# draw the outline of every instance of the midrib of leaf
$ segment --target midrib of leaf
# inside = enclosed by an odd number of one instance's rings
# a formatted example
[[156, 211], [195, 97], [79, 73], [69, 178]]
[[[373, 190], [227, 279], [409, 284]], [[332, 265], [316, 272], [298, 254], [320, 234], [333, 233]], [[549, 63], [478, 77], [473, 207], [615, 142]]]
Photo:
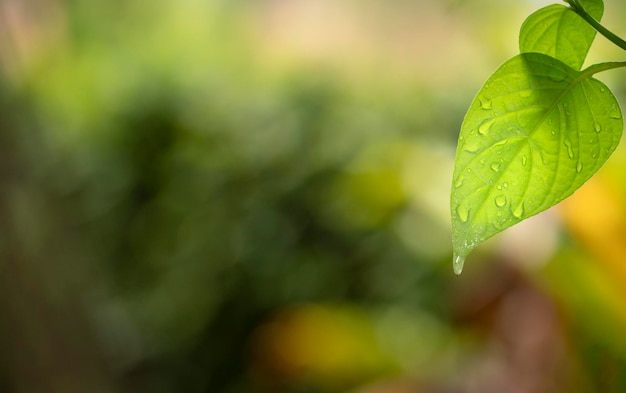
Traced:
[[[517, 138], [525, 139], [527, 143], [520, 143], [510, 160], [506, 163], [505, 167], [495, 179], [494, 184], [505, 174], [510, 166], [515, 160], [526, 145], [530, 145], [533, 136], [544, 122], [547, 118], [569, 92], [578, 84], [586, 80], [596, 73], [617, 68], [626, 67], [626, 61], [622, 62], [611, 62], [596, 64], [592, 65], [581, 71], [552, 103], [535, 125], [528, 135], [517, 136]], [[559, 143], [555, 174], [550, 186], [550, 192], [546, 193], [544, 199], [540, 205], [542, 207], [550, 194], [554, 186], [554, 181], [560, 165], [560, 159], [561, 143]], [[475, 217], [480, 215], [493, 194], [495, 187], [490, 187], [487, 193], [487, 196], [477, 208]], [[528, 187], [525, 188], [523, 197], [527, 194]], [[494, 144], [482, 150], [481, 153], [493, 146]], [[501, 139], [501, 141], [514, 138], [514, 137]], [[530, 170], [526, 172], [530, 174]], [[469, 163], [473, 162], [474, 158]]]

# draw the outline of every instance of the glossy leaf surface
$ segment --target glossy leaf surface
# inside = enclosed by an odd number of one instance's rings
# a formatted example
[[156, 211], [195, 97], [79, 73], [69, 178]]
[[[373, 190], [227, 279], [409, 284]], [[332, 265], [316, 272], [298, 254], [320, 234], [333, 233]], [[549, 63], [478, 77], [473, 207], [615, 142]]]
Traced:
[[488, 80], [472, 102], [461, 128], [453, 178], [451, 198], [452, 230], [456, 272], [460, 273], [464, 259], [479, 243], [524, 219], [547, 209], [570, 195], [595, 173], [615, 149], [620, 139], [623, 127], [621, 110], [614, 96], [604, 84], [591, 77], [596, 72], [625, 65], [621, 63], [608, 63], [596, 65], [580, 72], [545, 54], [527, 53], [516, 56], [501, 66]]
[[[597, 32], [586, 21], [570, 8], [558, 4], [554, 4], [543, 8], [530, 15], [522, 26], [519, 37], [519, 44], [521, 53], [542, 53], [558, 59], [569, 66], [577, 70], [581, 68]], [[586, 0], [581, 2], [585, 8], [596, 20], [601, 20], [604, 8], [602, 0]]]

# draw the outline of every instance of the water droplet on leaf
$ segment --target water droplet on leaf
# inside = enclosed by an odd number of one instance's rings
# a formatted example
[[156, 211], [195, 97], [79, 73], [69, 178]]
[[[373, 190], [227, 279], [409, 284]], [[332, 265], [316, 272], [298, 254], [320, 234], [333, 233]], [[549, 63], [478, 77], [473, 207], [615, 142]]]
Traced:
[[567, 149], [567, 153], [569, 158], [572, 159], [574, 158], [574, 152], [572, 146], [572, 144], [570, 140], [566, 138], [564, 141], [564, 145], [565, 145]]
[[498, 195], [494, 200], [497, 207], [502, 207], [506, 205], [507, 201], [507, 200], [506, 196], [502, 195]]
[[463, 145], [463, 150], [469, 153], [474, 153], [480, 150], [482, 146], [480, 142], [480, 138], [479, 138], [475, 136], [467, 139]]
[[549, 75], [548, 76], [549, 79], [555, 82], [561, 82], [565, 79], [566, 75], [557, 71]]
[[579, 173], [582, 172], [583, 166], [582, 162], [579, 161], [577, 164], [576, 170], [578, 174]]
[[524, 204], [522, 203], [512, 210], [513, 217], [514, 215], [517, 219], [521, 219], [524, 213]]
[[503, 139], [493, 144], [493, 147], [498, 147], [503, 146], [509, 143], [509, 139]]
[[459, 205], [456, 210], [457, 212], [457, 214], [461, 222], [467, 222], [469, 218], [470, 210], [470, 209], [463, 205]]
[[500, 170], [501, 164], [499, 163], [492, 163], [490, 166], [491, 170], [496, 171], [494, 172], [499, 172]]
[[455, 188], [459, 188], [463, 186], [464, 182], [464, 178], [460, 178], [455, 181], [454, 186]]
[[525, 166], [527, 165], [527, 156], [523, 155], [525, 156], [522, 156], [522, 165]]
[[596, 133], [599, 133], [602, 129], [602, 127], [600, 123], [595, 123], [594, 126], [594, 131], [595, 129]]
[[487, 135], [494, 122], [493, 118], [488, 120], [486, 120], [479, 125], [478, 129], [478, 133], [482, 135]]
[[492, 109], [492, 104], [491, 100], [481, 97], [480, 99], [479, 97], [480, 105], [481, 109], [485, 110], [489, 110]]
[[520, 97], [525, 98], [527, 98], [531, 96], [532, 94], [532, 90], [524, 90], [519, 92]]

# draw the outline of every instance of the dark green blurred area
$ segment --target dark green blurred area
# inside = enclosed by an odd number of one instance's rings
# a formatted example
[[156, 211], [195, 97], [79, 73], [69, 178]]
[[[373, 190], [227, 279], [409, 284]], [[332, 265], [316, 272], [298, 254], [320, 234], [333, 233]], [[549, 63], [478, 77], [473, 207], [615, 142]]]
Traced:
[[[501, 4], [497, 2], [263, 1], [5, 1], [0, 2], [0, 316], [0, 392], [237, 392], [332, 393], [621, 391], [626, 385], [626, 353], [620, 336], [626, 322], [621, 278], [594, 266], [603, 258], [567, 218], [550, 214], [530, 225], [530, 237], [521, 230], [478, 252], [463, 277], [452, 277], [448, 205], [449, 184], [458, 129], [470, 100], [488, 73], [515, 50], [516, 27], [537, 4]], [[626, 180], [609, 171], [606, 177], [622, 191]], [[617, 79], [612, 85], [623, 99], [626, 84]]]

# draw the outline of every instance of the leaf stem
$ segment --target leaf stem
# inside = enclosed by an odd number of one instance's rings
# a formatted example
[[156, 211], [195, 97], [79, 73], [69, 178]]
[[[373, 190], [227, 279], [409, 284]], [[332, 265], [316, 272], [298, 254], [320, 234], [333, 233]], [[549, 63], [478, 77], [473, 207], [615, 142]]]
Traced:
[[582, 72], [583, 75], [593, 75], [597, 73], [617, 68], [621, 68], [626, 67], [626, 61], [620, 61], [618, 62], [609, 62], [594, 64], [588, 67], [584, 70]]
[[597, 31], [609, 40], [622, 49], [626, 51], [626, 41], [610, 31], [601, 24], [592, 16], [587, 12], [581, 4], [579, 0], [566, 0], [573, 10], [579, 15]]

